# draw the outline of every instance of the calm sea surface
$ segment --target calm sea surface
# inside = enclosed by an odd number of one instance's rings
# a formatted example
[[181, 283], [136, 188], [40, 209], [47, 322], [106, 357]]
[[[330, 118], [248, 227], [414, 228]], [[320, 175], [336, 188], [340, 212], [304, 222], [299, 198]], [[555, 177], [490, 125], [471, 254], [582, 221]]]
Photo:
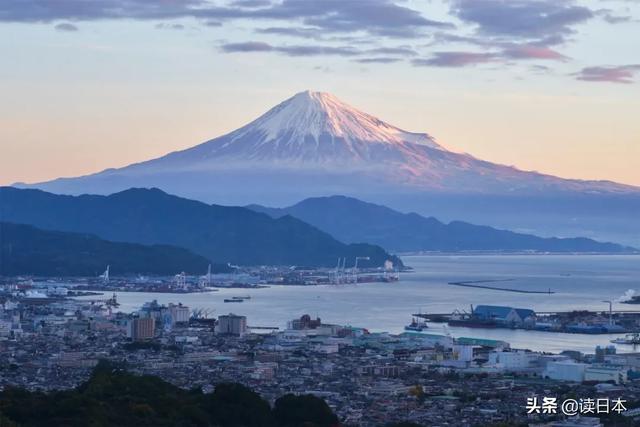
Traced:
[[[416, 271], [403, 274], [397, 283], [326, 286], [274, 286], [264, 289], [222, 289], [218, 292], [189, 294], [119, 293], [120, 311], [130, 312], [139, 309], [144, 302], [156, 299], [161, 303], [180, 302], [193, 308], [211, 309], [214, 316], [231, 312], [248, 316], [248, 325], [285, 327], [287, 321], [306, 313], [321, 317], [324, 322], [365, 327], [372, 331], [402, 332], [404, 325], [410, 322], [412, 312], [449, 313], [456, 309], [470, 310], [470, 305], [488, 304], [530, 308], [539, 311], [588, 309], [607, 310], [609, 305], [603, 300], [614, 300], [614, 309], [640, 310], [640, 306], [621, 304], [617, 302], [630, 290], [640, 291], [640, 256], [553, 256], [408, 256], [403, 258], [405, 264], [413, 267]], [[475, 329], [450, 327], [448, 331], [455, 337], [478, 337], [504, 340], [510, 342], [512, 347], [557, 352], [567, 349], [593, 352], [596, 345], [610, 345], [609, 340], [620, 335], [596, 336], [523, 331]], [[544, 291], [551, 289], [555, 294], [525, 294], [451, 286], [447, 281], [494, 280], [510, 280], [491, 284], [492, 286]], [[225, 297], [251, 295], [251, 299], [239, 304], [222, 303]], [[442, 324], [431, 324], [431, 333], [447, 333]], [[619, 351], [633, 351], [633, 346], [617, 345]]]

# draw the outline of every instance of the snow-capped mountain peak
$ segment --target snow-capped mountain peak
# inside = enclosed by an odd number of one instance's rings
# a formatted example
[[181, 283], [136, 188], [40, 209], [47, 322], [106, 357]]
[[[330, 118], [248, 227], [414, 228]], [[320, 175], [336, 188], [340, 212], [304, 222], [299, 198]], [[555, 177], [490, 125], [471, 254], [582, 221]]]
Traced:
[[268, 140], [273, 140], [284, 134], [291, 134], [304, 138], [311, 137], [318, 141], [322, 135], [329, 135], [349, 141], [364, 141], [380, 143], [396, 143], [405, 142], [420, 143], [435, 148], [441, 148], [428, 134], [410, 133], [384, 122], [345, 103], [333, 95], [325, 92], [304, 91], [297, 94], [281, 103], [248, 125], [241, 129], [246, 131], [259, 129], [264, 132]]

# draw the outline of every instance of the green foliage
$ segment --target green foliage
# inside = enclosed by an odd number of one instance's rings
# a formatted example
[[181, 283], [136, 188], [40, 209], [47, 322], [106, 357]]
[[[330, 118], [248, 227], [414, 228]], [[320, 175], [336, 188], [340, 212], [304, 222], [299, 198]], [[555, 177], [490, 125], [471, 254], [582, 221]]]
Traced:
[[337, 418], [323, 400], [310, 396], [299, 396], [287, 395], [277, 401], [274, 409], [256, 393], [245, 386], [229, 383], [218, 384], [213, 394], [204, 394], [199, 390], [184, 390], [153, 376], [138, 376], [130, 374], [117, 365], [107, 362], [99, 362], [89, 380], [73, 390], [48, 393], [32, 392], [9, 387], [0, 393], [0, 421], [0, 426], [13, 427], [17, 425], [25, 427], [55, 426], [84, 427], [130, 426], [179, 427], [202, 426], [235, 427], [297, 427], [302, 426], [327, 427], [339, 424]]
[[259, 395], [246, 387], [239, 384], [229, 383], [217, 384], [214, 392], [210, 395], [205, 397], [206, 407], [212, 420], [215, 425], [226, 426], [262, 426], [266, 427], [274, 425], [271, 409], [268, 403], [262, 399]]
[[303, 395], [297, 396], [292, 394], [288, 394], [276, 400], [273, 412], [278, 425], [284, 427], [297, 427], [301, 426], [316, 427], [328, 427], [338, 425], [338, 420], [324, 400], [311, 395]]
[[0, 427], [19, 427], [14, 422], [5, 417], [0, 413]]

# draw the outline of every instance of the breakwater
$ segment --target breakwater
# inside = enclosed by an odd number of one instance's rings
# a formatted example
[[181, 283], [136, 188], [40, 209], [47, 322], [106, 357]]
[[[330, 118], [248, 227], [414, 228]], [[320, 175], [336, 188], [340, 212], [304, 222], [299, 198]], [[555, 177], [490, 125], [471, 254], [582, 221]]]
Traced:
[[486, 284], [489, 283], [504, 282], [513, 281], [513, 279], [504, 279], [502, 280], [488, 280], [470, 281], [448, 282], [449, 285], [465, 287], [484, 289], [495, 290], [499, 291], [520, 293], [531, 294], [554, 294], [555, 292], [550, 289], [542, 291], [543, 290], [528, 290], [509, 288], [500, 287], [488, 285]]

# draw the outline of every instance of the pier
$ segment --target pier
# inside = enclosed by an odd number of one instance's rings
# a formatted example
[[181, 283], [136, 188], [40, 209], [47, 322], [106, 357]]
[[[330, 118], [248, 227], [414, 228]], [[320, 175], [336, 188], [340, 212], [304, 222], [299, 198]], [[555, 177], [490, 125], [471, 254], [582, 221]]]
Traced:
[[640, 311], [624, 310], [607, 310], [597, 311], [583, 310], [535, 312], [529, 309], [498, 306], [489, 306], [479, 305], [475, 310], [472, 305], [470, 312], [455, 310], [451, 313], [418, 313], [412, 315], [427, 322], [440, 323], [445, 323], [453, 327], [462, 327], [492, 329], [516, 329], [545, 332], [573, 333], [586, 334], [602, 334], [631, 333], [640, 332]]

